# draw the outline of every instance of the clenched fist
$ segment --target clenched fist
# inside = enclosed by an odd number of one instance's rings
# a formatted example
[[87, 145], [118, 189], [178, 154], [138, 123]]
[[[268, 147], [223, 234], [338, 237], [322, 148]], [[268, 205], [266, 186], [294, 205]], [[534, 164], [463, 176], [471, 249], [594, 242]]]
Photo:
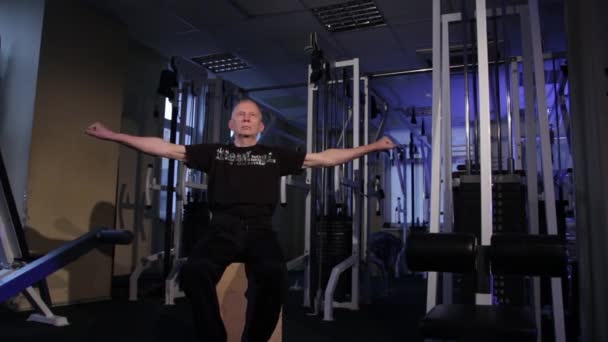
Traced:
[[389, 150], [395, 148], [396, 146], [392, 139], [391, 139], [388, 137], [384, 136], [376, 141], [374, 144], [376, 144], [377, 148], [380, 150]]
[[88, 127], [86, 128], [85, 133], [89, 135], [100, 139], [107, 140], [111, 140], [115, 132], [114, 132], [107, 128], [102, 124], [98, 122], [95, 122]]

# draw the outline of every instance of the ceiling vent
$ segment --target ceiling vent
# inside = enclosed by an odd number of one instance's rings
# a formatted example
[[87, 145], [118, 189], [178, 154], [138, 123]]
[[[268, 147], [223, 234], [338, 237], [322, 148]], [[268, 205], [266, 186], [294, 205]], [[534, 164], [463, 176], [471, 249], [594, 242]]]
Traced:
[[384, 18], [373, 1], [369, 0], [356, 0], [337, 4], [319, 7], [312, 9], [313, 12], [317, 17], [323, 26], [330, 32], [338, 32], [351, 31], [360, 29], [385, 25]]
[[214, 73], [220, 73], [246, 69], [251, 67], [242, 60], [230, 53], [220, 53], [218, 54], [213, 54], [204, 56], [194, 57], [190, 59], [195, 62], [206, 68]]

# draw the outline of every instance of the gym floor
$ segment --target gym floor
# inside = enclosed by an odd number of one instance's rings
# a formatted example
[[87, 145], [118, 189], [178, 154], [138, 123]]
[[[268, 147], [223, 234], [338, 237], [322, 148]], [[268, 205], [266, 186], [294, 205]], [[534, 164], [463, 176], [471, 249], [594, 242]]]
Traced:
[[[53, 308], [54, 314], [66, 316], [70, 322], [69, 326], [60, 328], [25, 321], [30, 313], [24, 312], [16, 313], [0, 307], [0, 341], [5, 342], [47, 341], [126, 342], [140, 341], [145, 342], [168, 341], [195, 342], [189, 304], [183, 299], [178, 300], [175, 306], [162, 305], [160, 291], [151, 291], [142, 299], [137, 302], [128, 302], [127, 297], [126, 281], [115, 281], [113, 300], [80, 304]], [[323, 322], [321, 317], [308, 315], [309, 310], [302, 307], [302, 293], [298, 291], [290, 291], [288, 302], [285, 308], [283, 338], [284, 342], [391, 341], [423, 341], [417, 330], [418, 322], [425, 312], [425, 281], [422, 277], [406, 276], [390, 281], [388, 295], [377, 297], [373, 304], [363, 305], [359, 311], [352, 311], [341, 309], [334, 310], [334, 322]]]

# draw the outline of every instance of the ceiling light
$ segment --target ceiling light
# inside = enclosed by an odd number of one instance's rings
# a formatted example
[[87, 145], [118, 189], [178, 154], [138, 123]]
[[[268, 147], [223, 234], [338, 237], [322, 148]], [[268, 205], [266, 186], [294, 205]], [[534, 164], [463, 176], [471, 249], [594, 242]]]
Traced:
[[385, 24], [383, 17], [376, 5], [372, 0], [357, 0], [336, 4], [314, 8], [312, 10], [324, 27], [331, 32], [337, 32], [357, 30], [364, 28], [380, 26]]
[[250, 68], [248, 64], [239, 58], [230, 53], [217, 53], [219, 54], [214, 54], [190, 58], [195, 62], [208, 69], [214, 73], [219, 73], [240, 70]]

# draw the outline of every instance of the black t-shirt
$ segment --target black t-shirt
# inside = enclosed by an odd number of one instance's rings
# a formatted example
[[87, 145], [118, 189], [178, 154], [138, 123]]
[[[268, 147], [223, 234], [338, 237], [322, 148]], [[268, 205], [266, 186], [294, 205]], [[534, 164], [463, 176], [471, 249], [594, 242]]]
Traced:
[[235, 215], [246, 217], [257, 216], [272, 216], [277, 203], [281, 176], [297, 173], [301, 171], [305, 156], [304, 152], [291, 151], [283, 148], [260, 145], [256, 145], [249, 147], [237, 147], [232, 144], [228, 145], [216, 144], [186, 145], [186, 165], [191, 168], [200, 170], [208, 174], [208, 198], [211, 211], [225, 211]]

